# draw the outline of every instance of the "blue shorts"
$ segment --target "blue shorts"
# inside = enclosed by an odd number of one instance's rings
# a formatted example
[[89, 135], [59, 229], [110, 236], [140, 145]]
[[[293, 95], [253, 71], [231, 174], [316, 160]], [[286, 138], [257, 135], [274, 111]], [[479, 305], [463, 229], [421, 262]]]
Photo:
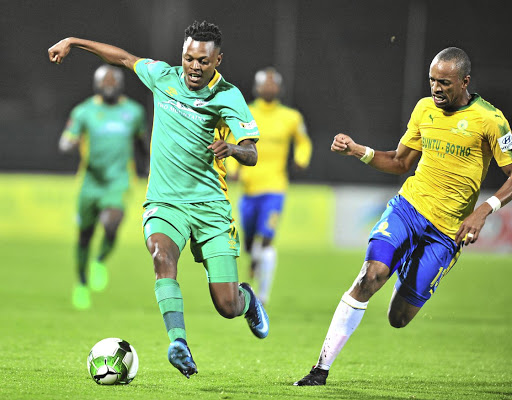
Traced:
[[365, 260], [374, 260], [382, 262], [390, 268], [391, 274], [397, 271], [398, 279], [395, 285], [397, 292], [411, 304], [418, 307], [422, 307], [435, 291], [441, 280], [455, 264], [460, 254], [460, 247], [449, 237], [440, 231], [429, 221], [424, 217], [407, 201], [402, 196], [398, 195], [389, 201], [386, 209], [370, 234], [368, 247]]
[[284, 194], [264, 194], [256, 196], [248, 196], [244, 195], [239, 202], [239, 207], [242, 226], [246, 239], [252, 240], [256, 235], [271, 239], [274, 237], [276, 228], [283, 208], [284, 200]]

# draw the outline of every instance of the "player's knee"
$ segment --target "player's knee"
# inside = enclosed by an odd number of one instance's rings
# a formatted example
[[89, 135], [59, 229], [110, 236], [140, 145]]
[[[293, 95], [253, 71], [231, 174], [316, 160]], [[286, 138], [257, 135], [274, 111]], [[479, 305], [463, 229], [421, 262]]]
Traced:
[[369, 269], [367, 269], [358, 277], [357, 286], [362, 292], [372, 295], [384, 284], [387, 279], [387, 276], [383, 276], [379, 272]]
[[152, 254], [154, 269], [157, 274], [166, 270], [172, 269], [174, 262], [172, 257], [170, 253], [160, 249], [156, 249]]

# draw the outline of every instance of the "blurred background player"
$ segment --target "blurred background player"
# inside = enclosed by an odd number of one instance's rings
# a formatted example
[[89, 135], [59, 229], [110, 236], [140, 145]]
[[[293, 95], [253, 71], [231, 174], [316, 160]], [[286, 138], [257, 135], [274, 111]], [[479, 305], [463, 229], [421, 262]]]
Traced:
[[[419, 160], [415, 174], [407, 179], [397, 195], [388, 202], [386, 210], [371, 232], [364, 263], [352, 286], [344, 293], [336, 309], [322, 347], [317, 363], [305, 377], [293, 384], [297, 386], [310, 386], [325, 385], [330, 367], [362, 319], [370, 299], [389, 279], [396, 270], [398, 276], [389, 306], [388, 317], [390, 325], [396, 328], [405, 327], [435, 292], [441, 280], [456, 263], [463, 245], [476, 242], [488, 216], [512, 200], [512, 135], [509, 124], [502, 112], [476, 94], [469, 94], [471, 63], [467, 54], [459, 48], [451, 47], [440, 51], [431, 62], [429, 73], [431, 96], [419, 100], [411, 115], [407, 128], [395, 151], [377, 151], [356, 143], [346, 134], [337, 134], [331, 146], [332, 151], [357, 158], [380, 171], [395, 174], [405, 174]], [[508, 178], [497, 192], [475, 209], [481, 185], [493, 157]]]
[[[95, 94], [73, 108], [65, 129], [59, 142], [59, 149], [63, 152], [69, 152], [80, 146], [83, 179], [78, 202], [78, 215], [79, 237], [76, 255], [79, 282], [73, 291], [72, 302], [77, 309], [88, 309], [91, 303], [89, 290], [102, 291], [108, 283], [108, 272], [104, 263], [113, 249], [118, 228], [123, 218], [124, 211], [124, 198], [129, 187], [130, 174], [129, 169], [134, 166], [134, 143], [146, 155], [144, 142], [145, 124], [145, 113], [141, 105], [123, 95], [124, 82], [123, 73], [120, 69], [104, 64], [95, 71], [93, 83]], [[104, 228], [104, 234], [98, 255], [90, 265], [89, 280], [87, 273], [91, 239], [99, 219]]]
[[300, 112], [282, 104], [278, 98], [282, 90], [282, 75], [270, 66], [255, 73], [253, 90], [256, 99], [248, 106], [259, 128], [261, 136], [258, 146], [258, 164], [251, 168], [240, 166], [237, 171], [238, 164], [232, 168], [243, 185], [243, 195], [239, 204], [241, 222], [244, 233], [244, 245], [251, 258], [251, 278], [256, 278], [259, 298], [263, 303], [268, 302], [277, 260], [277, 256], [273, 241], [281, 213], [288, 184], [287, 166], [290, 147], [293, 143], [294, 154], [293, 161], [295, 170], [303, 170], [308, 167], [312, 151], [312, 145], [306, 129], [303, 117]]

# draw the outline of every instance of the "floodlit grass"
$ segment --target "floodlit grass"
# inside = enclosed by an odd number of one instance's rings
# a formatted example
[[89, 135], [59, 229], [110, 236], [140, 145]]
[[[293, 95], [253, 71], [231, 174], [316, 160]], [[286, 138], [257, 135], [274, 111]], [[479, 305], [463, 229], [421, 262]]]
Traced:
[[[154, 296], [151, 260], [144, 246], [140, 225], [144, 183], [140, 182], [136, 187], [122, 227], [117, 248], [108, 263], [111, 274], [110, 286], [103, 293], [93, 293], [93, 309], [80, 312], [71, 308], [70, 296], [75, 277], [73, 252], [76, 233], [73, 222], [77, 185], [73, 177], [14, 175], [0, 175], [0, 254], [2, 277], [0, 288], [0, 399], [390, 399], [512, 399], [511, 292], [512, 262], [509, 255], [467, 253], [463, 255], [456, 266], [443, 281], [434, 297], [407, 328], [398, 330], [388, 326], [386, 315], [392, 284], [388, 283], [372, 300], [363, 321], [332, 368], [327, 387], [292, 387], [292, 383], [307, 373], [316, 360], [333, 312], [341, 296], [357, 273], [364, 254], [364, 249], [340, 250], [332, 246], [330, 213], [332, 198], [329, 188], [295, 186], [291, 190], [278, 239], [279, 263], [273, 294], [268, 310], [271, 321], [271, 333], [267, 339], [259, 340], [252, 336], [243, 318], [225, 320], [216, 313], [210, 299], [202, 266], [193, 262], [187, 249], [181, 258], [178, 279], [183, 290], [188, 340], [200, 373], [187, 380], [168, 363], [166, 356], [168, 340]], [[140, 361], [139, 374], [129, 386], [97, 386], [88, 375], [85, 364], [89, 350], [99, 340], [109, 336], [123, 337], [137, 349]], [[239, 263], [241, 280], [247, 277], [247, 258], [242, 256]], [[236, 200], [237, 188], [235, 184], [232, 196]]]

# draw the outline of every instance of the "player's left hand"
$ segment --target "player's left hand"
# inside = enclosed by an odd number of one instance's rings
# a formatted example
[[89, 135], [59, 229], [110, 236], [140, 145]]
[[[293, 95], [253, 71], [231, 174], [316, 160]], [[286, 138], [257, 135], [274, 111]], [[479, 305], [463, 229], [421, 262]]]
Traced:
[[227, 143], [223, 140], [218, 140], [207, 147], [212, 150], [216, 158], [221, 159], [223, 159], [233, 155], [234, 150], [233, 149], [233, 145], [229, 143]]
[[464, 220], [456, 234], [455, 241], [458, 245], [468, 245], [477, 241], [479, 236], [479, 234], [485, 223], [486, 218], [488, 214], [485, 209], [478, 208]]

